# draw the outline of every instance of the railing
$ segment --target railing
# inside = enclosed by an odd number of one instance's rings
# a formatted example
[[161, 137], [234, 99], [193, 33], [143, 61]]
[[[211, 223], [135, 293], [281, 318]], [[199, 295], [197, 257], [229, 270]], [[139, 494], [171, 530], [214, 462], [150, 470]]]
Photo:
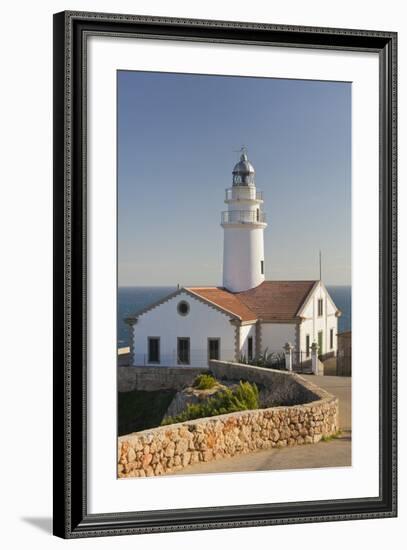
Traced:
[[[264, 368], [270, 368], [276, 370], [288, 371], [288, 368], [286, 356], [283, 350], [271, 350], [267, 348], [263, 353], [249, 361], [247, 359], [243, 354], [240, 359], [242, 363], [247, 363]], [[306, 373], [310, 373], [312, 369], [311, 360], [311, 351], [309, 355], [304, 351], [300, 351], [292, 350], [291, 355], [292, 359], [292, 368], [294, 372]]]
[[247, 357], [243, 352], [240, 357], [240, 362], [242, 363], [264, 368], [270, 368], [276, 370], [286, 370], [286, 363], [284, 351], [282, 349], [276, 350], [271, 350], [268, 348], [258, 355], [255, 355], [251, 358]]
[[304, 373], [306, 374], [312, 372], [312, 367], [311, 348], [309, 352], [292, 350], [292, 367], [295, 372]]
[[237, 200], [235, 201], [244, 200], [263, 200], [263, 193], [257, 190], [253, 187], [237, 187], [233, 188], [226, 189], [226, 200]]
[[237, 224], [256, 223], [266, 223], [266, 215], [263, 211], [257, 210], [253, 211], [245, 210], [235, 210], [233, 211], [226, 211], [222, 212], [221, 221], [222, 224], [232, 224], [239, 223]]

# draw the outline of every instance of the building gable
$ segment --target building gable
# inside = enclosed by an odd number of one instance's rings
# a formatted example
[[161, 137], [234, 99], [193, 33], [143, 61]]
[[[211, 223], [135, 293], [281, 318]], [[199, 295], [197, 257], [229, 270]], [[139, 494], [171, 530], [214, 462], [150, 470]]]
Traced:
[[185, 289], [180, 289], [180, 291], [172, 294], [162, 301], [132, 317], [132, 323], [131, 340], [133, 364], [138, 365], [150, 364], [149, 342], [153, 340], [157, 341], [157, 352], [154, 361], [163, 366], [176, 366], [180, 362], [178, 357], [180, 341], [186, 341], [190, 358], [189, 364], [206, 366], [209, 341], [215, 339], [219, 340], [220, 353], [223, 359], [236, 357], [236, 338], [237, 328], [234, 323], [240, 324], [240, 320], [236, 319], [230, 314], [213, 306]]
[[232, 320], [241, 320], [240, 316], [233, 312], [212, 302], [208, 299], [195, 292], [193, 288], [185, 288], [183, 287], [175, 291], [144, 308], [132, 315], [127, 317], [125, 320], [128, 324], [134, 324], [140, 317], [145, 315], [160, 307], [178, 297], [180, 298], [183, 296], [193, 298], [206, 306], [216, 310]]
[[167, 302], [181, 293], [183, 289], [177, 289], [177, 290], [165, 296], [159, 300], [139, 310], [132, 315], [127, 316], [124, 320], [127, 324], [134, 324], [140, 316], [144, 315], [144, 314], [149, 312]]
[[319, 297], [326, 298], [327, 302], [327, 314], [333, 314], [337, 315], [340, 314], [340, 311], [335, 304], [328, 291], [326, 287], [322, 281], [317, 281], [313, 287], [310, 291], [303, 304], [297, 313], [298, 317], [303, 318], [309, 318], [313, 317], [314, 298]]

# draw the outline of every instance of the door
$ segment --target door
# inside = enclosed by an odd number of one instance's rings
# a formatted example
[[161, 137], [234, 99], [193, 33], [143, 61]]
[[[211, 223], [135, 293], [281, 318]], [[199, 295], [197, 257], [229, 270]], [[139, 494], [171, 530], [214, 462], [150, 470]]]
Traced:
[[322, 355], [323, 353], [323, 331], [319, 331], [318, 334], [318, 355]]

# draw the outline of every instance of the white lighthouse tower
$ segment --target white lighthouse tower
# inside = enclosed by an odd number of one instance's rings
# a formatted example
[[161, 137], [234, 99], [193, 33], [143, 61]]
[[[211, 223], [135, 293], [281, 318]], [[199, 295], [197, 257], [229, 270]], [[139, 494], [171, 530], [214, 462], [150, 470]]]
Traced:
[[267, 226], [265, 214], [262, 209], [263, 205], [262, 193], [256, 190], [255, 183], [255, 171], [253, 165], [249, 162], [246, 150], [243, 147], [240, 160], [233, 169], [233, 186], [226, 190], [226, 197], [225, 202], [228, 206], [228, 210], [223, 212], [221, 224], [224, 229], [223, 285], [228, 290], [232, 292], [244, 291], [257, 286], [264, 281], [264, 230]]

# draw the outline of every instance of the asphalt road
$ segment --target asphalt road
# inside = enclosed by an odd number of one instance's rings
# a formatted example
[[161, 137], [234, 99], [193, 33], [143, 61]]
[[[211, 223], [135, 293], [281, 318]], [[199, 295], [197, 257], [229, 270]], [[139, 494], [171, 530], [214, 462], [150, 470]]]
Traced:
[[265, 450], [206, 463], [200, 463], [185, 468], [176, 474], [183, 475], [247, 471], [278, 470], [351, 466], [351, 378], [347, 377], [303, 375], [307, 379], [339, 398], [339, 420], [342, 433], [339, 438], [326, 442], [322, 441], [317, 444], [305, 445], [287, 448]]
[[339, 422], [342, 431], [350, 433], [352, 424], [351, 417], [351, 377], [327, 376], [301, 375], [312, 383], [324, 389], [333, 395], [337, 396], [339, 399]]

